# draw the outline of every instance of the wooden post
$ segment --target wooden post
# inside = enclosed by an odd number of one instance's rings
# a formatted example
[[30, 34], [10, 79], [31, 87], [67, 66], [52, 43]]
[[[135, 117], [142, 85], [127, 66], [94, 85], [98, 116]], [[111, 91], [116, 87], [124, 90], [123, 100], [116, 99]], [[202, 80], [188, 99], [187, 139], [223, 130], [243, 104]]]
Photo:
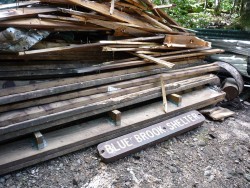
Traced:
[[163, 76], [160, 77], [161, 83], [162, 92], [163, 102], [163, 107], [165, 112], [167, 113], [167, 105], [166, 90], [164, 81]]
[[47, 145], [46, 141], [44, 137], [40, 131], [36, 132], [35, 131], [34, 135], [36, 143], [38, 150], [45, 148]]
[[121, 124], [121, 112], [118, 110], [114, 110], [110, 112], [109, 113], [110, 118], [114, 121], [116, 126], [120, 126]]

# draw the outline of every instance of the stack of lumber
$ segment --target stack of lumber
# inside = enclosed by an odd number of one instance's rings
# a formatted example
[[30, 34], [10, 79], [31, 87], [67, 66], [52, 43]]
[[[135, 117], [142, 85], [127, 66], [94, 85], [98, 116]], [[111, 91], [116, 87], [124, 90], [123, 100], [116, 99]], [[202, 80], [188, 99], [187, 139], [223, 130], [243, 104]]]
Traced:
[[[224, 100], [225, 93], [211, 87], [219, 85], [221, 80], [215, 74], [221, 67], [216, 63], [207, 64], [204, 60], [205, 56], [223, 52], [219, 49], [211, 49], [211, 43], [204, 41], [177, 24], [165, 11], [170, 5], [157, 6], [148, 0], [101, 1], [75, 0], [42, 0], [19, 2], [17, 9], [15, 4], [0, 5], [0, 26], [2, 31], [9, 27], [21, 29], [45, 30], [50, 32], [49, 36], [25, 51], [9, 52], [4, 51], [0, 53], [0, 83], [2, 87], [0, 95], [0, 174], [2, 174], [62, 155], [139, 129], [192, 109], [198, 109]], [[48, 146], [38, 151], [34, 145], [35, 141], [29, 141], [37, 130], [43, 133]], [[167, 110], [163, 108], [163, 103], [167, 106]], [[117, 109], [121, 112], [121, 120]]]

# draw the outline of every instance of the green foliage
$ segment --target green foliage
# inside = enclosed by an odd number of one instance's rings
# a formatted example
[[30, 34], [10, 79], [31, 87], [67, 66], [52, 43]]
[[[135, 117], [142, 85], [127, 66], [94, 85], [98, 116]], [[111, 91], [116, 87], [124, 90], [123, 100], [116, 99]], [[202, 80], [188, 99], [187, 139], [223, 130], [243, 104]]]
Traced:
[[[179, 23], [183, 26], [189, 28], [205, 28], [212, 24], [222, 21], [224, 19], [224, 23], [225, 22], [229, 20], [225, 20], [226, 19], [228, 19], [228, 15], [225, 19], [225, 13], [226, 14], [230, 15], [231, 10], [233, 6], [233, 0], [221, 0], [220, 8], [220, 12], [222, 12], [222, 17], [219, 17], [215, 16], [214, 11], [214, 0], [208, 0], [206, 8], [205, 7], [205, 0], [170, 0], [170, 3], [175, 4], [177, 6], [166, 10], [169, 15], [171, 16]], [[155, 4], [159, 5], [163, 2], [160, 0], [154, 0]]]

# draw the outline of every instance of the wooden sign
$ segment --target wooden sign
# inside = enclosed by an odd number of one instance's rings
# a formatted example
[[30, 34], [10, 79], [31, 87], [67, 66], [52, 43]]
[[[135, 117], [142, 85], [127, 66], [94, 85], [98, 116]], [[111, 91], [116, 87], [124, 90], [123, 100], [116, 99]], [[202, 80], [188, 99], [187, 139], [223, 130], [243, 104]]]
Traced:
[[98, 145], [98, 150], [100, 155], [105, 162], [111, 162], [128, 155], [129, 154], [134, 153], [150, 145], [166, 140], [170, 138], [178, 135], [200, 126], [204, 122], [205, 118], [197, 111], [192, 111], [187, 113], [186, 113], [167, 120], [159, 123], [137, 131], [131, 133], [105, 142]]

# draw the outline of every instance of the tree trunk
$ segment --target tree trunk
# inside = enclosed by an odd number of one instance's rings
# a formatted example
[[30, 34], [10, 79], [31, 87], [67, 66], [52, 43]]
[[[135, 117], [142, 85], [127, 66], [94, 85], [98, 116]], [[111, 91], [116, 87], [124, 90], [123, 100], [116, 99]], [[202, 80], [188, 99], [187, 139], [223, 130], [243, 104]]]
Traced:
[[220, 8], [221, 0], [215, 0], [215, 6], [214, 11], [215, 15], [220, 15]]
[[241, 15], [240, 22], [243, 27], [247, 30], [250, 30], [250, 18], [249, 20], [250, 16], [250, 0], [242, 0], [242, 4]]

